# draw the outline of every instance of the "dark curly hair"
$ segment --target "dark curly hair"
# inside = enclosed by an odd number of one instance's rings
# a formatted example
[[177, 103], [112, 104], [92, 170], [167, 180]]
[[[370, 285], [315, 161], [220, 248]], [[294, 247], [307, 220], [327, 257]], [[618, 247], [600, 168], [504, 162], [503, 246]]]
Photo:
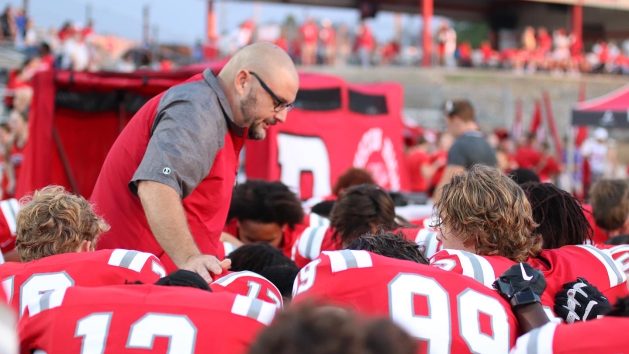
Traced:
[[397, 259], [406, 260], [422, 264], [428, 264], [429, 262], [424, 256], [420, 247], [417, 243], [404, 239], [402, 235], [389, 232], [381, 231], [373, 234], [367, 233], [357, 238], [348, 245], [346, 249], [368, 251], [383, 256]]
[[401, 225], [396, 221], [395, 207], [394, 203], [388, 193], [376, 185], [363, 184], [348, 188], [342, 193], [340, 198], [335, 204], [331, 213], [330, 224], [335, 230], [334, 239], [341, 242], [346, 245], [363, 234], [380, 229], [387, 231], [398, 229]]
[[286, 224], [292, 228], [303, 220], [304, 214], [301, 204], [298, 198], [287, 186], [280, 182], [271, 182], [260, 180], [250, 180], [242, 184], [237, 185], [234, 190], [228, 216], [228, 220], [235, 218], [239, 220], [248, 220], [265, 223], [276, 223], [282, 225]]
[[586, 217], [582, 206], [574, 196], [550, 183], [541, 183], [529, 182], [521, 186], [525, 193], [531, 205], [533, 212], [533, 218], [538, 225], [533, 232], [543, 237], [543, 249], [551, 249], [558, 248], [565, 245], [575, 245], [582, 244], [592, 239], [593, 234], [593, 230]]

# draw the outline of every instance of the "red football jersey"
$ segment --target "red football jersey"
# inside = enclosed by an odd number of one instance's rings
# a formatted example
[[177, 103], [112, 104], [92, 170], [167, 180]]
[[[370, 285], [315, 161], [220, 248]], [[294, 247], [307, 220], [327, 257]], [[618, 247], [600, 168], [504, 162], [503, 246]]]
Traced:
[[326, 225], [320, 226], [310, 226], [304, 229], [302, 233], [297, 237], [292, 248], [291, 258], [300, 269], [311, 261], [319, 257], [322, 251], [327, 251], [338, 250], [342, 248], [341, 242], [333, 239], [334, 229]]
[[199, 353], [244, 353], [262, 328], [271, 321], [277, 308], [272, 304], [228, 292], [214, 293], [192, 288], [150, 285], [119, 285], [103, 287], [73, 287], [44, 294], [40, 301], [29, 303], [26, 313], [19, 323], [21, 353], [25, 354], [41, 349], [47, 353], [163, 353], [176, 354]]
[[612, 304], [616, 302], [618, 298], [629, 295], [626, 282], [627, 278], [620, 263], [615, 261], [608, 250], [602, 250], [590, 245], [569, 245], [556, 249], [544, 250], [535, 258], [529, 259], [528, 263], [543, 272], [547, 283], [547, 287], [542, 297], [543, 305], [554, 303], [554, 297], [557, 292], [562, 289], [563, 284], [574, 281], [579, 277], [584, 278], [602, 292]]
[[629, 245], [625, 244], [623, 245], [619, 245], [609, 248], [608, 250], [612, 256], [615, 261], [621, 264], [623, 270], [624, 270], [625, 274], [629, 274]]
[[[424, 256], [429, 260], [436, 253], [443, 248], [441, 241], [437, 238], [439, 232], [437, 228], [433, 227], [436, 222], [433, 218], [424, 218], [421, 223], [422, 226], [416, 229], [401, 229], [405, 235], [405, 238], [415, 242], [422, 247]], [[417, 232], [413, 235], [407, 235], [411, 230], [415, 230]]]
[[629, 318], [611, 317], [604, 318], [571, 324], [548, 323], [518, 338], [516, 346], [510, 354], [565, 354], [620, 353], [629, 353], [629, 340], [626, 335], [629, 327]]
[[15, 199], [0, 200], [0, 258], [2, 253], [7, 253], [15, 248], [16, 221], [16, 217], [19, 210], [19, 202]]
[[279, 308], [283, 308], [283, 299], [281, 293], [274, 284], [264, 277], [254, 272], [248, 271], [242, 271], [238, 272], [230, 272], [210, 284], [211, 289], [216, 292], [225, 291], [257, 299], [274, 304]]
[[6, 263], [0, 266], [0, 280], [7, 294], [11, 306], [22, 316], [27, 303], [33, 301], [46, 292], [77, 285], [82, 286], [93, 286], [116, 285], [139, 281], [145, 283], [153, 283], [165, 275], [164, 268], [158, 258], [151, 254], [132, 250], [114, 249], [80, 253], [68, 253], [50, 256], [26, 263]]
[[447, 271], [452, 271], [458, 274], [461, 274], [476, 280], [488, 287], [493, 289], [493, 282], [503, 273], [516, 263], [510, 259], [500, 256], [480, 256], [466, 251], [449, 249], [443, 249], [435, 254], [430, 261], [432, 266], [435, 266]]
[[293, 290], [295, 302], [316, 299], [351, 308], [366, 315], [389, 317], [420, 342], [419, 352], [438, 353], [506, 353], [515, 342], [518, 332], [517, 322], [508, 304], [495, 292], [471, 279], [430, 266], [376, 255], [366, 251], [343, 250], [323, 252], [320, 258], [310, 263], [302, 269], [296, 279]]

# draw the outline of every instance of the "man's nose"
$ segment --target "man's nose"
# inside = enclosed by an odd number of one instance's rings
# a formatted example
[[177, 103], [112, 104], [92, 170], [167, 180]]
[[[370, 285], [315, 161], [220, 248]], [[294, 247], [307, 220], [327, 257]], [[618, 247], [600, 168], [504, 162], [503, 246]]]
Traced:
[[277, 121], [284, 123], [286, 120], [288, 112], [286, 109], [283, 109], [275, 114], [274, 117]]

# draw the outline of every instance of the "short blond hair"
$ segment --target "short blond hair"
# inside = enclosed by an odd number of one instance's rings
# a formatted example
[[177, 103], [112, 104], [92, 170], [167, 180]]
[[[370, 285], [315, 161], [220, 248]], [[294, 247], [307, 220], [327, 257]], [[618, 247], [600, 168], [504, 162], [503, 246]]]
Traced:
[[102, 233], [109, 230], [109, 225], [95, 213], [90, 203], [83, 197], [69, 193], [62, 186], [48, 186], [21, 200], [22, 207], [17, 216], [16, 248], [22, 261], [30, 261], [57, 254], [75, 252], [83, 240], [90, 241], [95, 244], [97, 237]]
[[532, 208], [523, 191], [518, 185], [509, 178], [501, 173], [498, 169], [481, 165], [474, 165], [471, 169], [459, 175], [454, 176], [450, 182], [443, 186], [441, 197], [435, 205], [441, 224], [446, 225], [466, 244], [472, 244], [477, 254], [482, 255], [498, 255], [506, 257], [518, 262], [523, 262], [529, 257], [537, 255], [541, 248], [541, 238], [533, 233], [536, 226], [532, 214]]

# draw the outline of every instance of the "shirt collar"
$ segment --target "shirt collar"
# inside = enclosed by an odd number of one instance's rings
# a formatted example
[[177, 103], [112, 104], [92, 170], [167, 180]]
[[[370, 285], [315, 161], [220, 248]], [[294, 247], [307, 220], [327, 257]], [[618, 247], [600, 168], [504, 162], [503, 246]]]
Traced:
[[230, 106], [226, 96], [217, 79], [209, 68], [203, 71], [203, 78], [216, 94], [220, 105], [227, 122], [230, 130], [235, 133], [239, 136], [243, 136], [245, 132], [245, 128], [240, 127], [234, 123], [233, 118], [233, 114]]

